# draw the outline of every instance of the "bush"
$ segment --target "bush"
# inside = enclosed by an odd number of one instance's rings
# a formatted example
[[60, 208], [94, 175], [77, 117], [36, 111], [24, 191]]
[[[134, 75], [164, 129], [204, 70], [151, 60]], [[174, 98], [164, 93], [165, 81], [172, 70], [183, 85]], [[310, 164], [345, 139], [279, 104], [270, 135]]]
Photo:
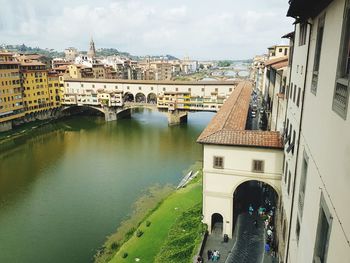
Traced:
[[147, 220], [146, 223], [146, 227], [149, 227], [151, 224], [151, 222]]
[[122, 255], [122, 258], [126, 258], [128, 255], [127, 251], [126, 253], [125, 251]]
[[142, 236], [144, 232], [143, 231], [139, 229], [138, 231], [137, 229], [136, 235], [137, 237], [141, 237]]
[[118, 242], [113, 242], [110, 247], [112, 250], [115, 250], [120, 246]]
[[127, 233], [126, 233], [124, 237], [126, 241], [132, 236], [135, 231], [135, 230], [134, 226], [133, 228], [129, 229]]

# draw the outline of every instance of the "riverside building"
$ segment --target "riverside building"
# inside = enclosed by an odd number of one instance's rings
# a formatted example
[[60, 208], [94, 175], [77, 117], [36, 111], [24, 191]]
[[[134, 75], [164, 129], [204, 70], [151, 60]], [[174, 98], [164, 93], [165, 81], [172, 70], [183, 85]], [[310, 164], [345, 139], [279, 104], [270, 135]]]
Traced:
[[0, 131], [11, 130], [13, 121], [24, 116], [24, 108], [22, 92], [20, 74], [19, 70], [20, 64], [13, 58], [13, 54], [5, 52], [0, 52], [0, 113]]

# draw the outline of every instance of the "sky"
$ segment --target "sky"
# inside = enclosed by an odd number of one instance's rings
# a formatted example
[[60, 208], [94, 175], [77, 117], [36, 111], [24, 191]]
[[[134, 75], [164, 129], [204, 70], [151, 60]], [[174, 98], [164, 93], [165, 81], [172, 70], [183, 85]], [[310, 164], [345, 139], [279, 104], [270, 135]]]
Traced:
[[170, 54], [179, 58], [188, 57], [199, 60], [240, 59], [251, 58], [255, 55], [265, 53], [268, 46], [284, 43], [281, 36], [293, 30], [292, 19], [286, 17], [289, 0], [150, 0], [5, 0], [0, 0], [0, 44], [24, 44], [35, 47], [52, 48], [61, 51], [68, 47], [75, 47], [79, 50], [87, 50], [92, 36], [97, 48], [114, 48], [136, 55], [161, 55]]

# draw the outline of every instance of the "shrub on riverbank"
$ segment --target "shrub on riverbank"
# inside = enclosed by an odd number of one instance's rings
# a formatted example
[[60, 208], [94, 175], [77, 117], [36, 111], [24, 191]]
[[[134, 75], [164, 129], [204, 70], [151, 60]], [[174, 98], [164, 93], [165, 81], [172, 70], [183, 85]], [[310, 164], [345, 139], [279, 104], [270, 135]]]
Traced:
[[[178, 190], [165, 199], [157, 209], [148, 217], [142, 222], [138, 229], [144, 231], [144, 235], [140, 239], [135, 235], [120, 247], [120, 249], [109, 263], [131, 263], [137, 260], [144, 262], [156, 262], [156, 257], [159, 262], [190, 262], [193, 255], [197, 252], [203, 231], [205, 230], [201, 223], [202, 191], [202, 177], [200, 172], [197, 177], [192, 180], [186, 187]], [[128, 251], [129, 256], [126, 258], [122, 258], [122, 251]], [[153, 222], [148, 228], [147, 221]]]
[[170, 230], [168, 236], [163, 245], [155, 260], [156, 263], [166, 262], [170, 263], [175, 262], [177, 263], [182, 262], [186, 263], [191, 262], [192, 257], [195, 253], [194, 249], [199, 242], [205, 230], [205, 228], [201, 221], [202, 209], [202, 204], [198, 203], [193, 207], [189, 209], [180, 216]]

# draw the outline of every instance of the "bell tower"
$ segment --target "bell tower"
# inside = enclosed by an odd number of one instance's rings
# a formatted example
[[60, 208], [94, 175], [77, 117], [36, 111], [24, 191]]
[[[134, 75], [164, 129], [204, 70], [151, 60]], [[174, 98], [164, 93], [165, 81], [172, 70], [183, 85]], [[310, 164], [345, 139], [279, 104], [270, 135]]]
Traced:
[[95, 44], [94, 43], [93, 38], [91, 38], [89, 51], [88, 52], [88, 57], [93, 58], [96, 56]]

